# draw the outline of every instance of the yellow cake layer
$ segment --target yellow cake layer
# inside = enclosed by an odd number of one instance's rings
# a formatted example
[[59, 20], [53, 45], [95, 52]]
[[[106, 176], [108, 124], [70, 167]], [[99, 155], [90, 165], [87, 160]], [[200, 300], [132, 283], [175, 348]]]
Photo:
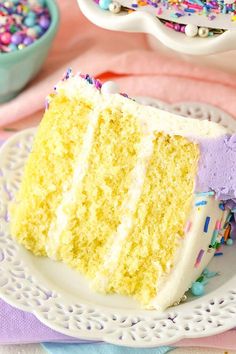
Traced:
[[147, 305], [153, 297], [154, 298], [158, 291], [157, 285], [160, 281], [162, 276], [167, 274], [172, 268], [176, 251], [181, 239], [184, 237], [184, 226], [190, 211], [194, 187], [194, 183], [199, 155], [198, 146], [181, 136], [175, 136], [171, 137], [162, 133], [158, 133], [155, 138], [153, 154], [147, 171], [142, 194], [137, 207], [133, 220], [133, 228], [124, 242], [118, 262], [114, 269], [108, 269], [102, 274], [109, 279], [106, 290], [111, 293], [115, 292], [124, 295], [134, 295], [143, 305]]
[[21, 244], [38, 255], [46, 255], [45, 247], [51, 222], [55, 216], [56, 209], [62, 198], [62, 189], [66, 181], [70, 180], [73, 172], [73, 164], [83, 141], [83, 136], [88, 124], [88, 115], [91, 109], [91, 104], [83, 100], [71, 100], [63, 95], [55, 95], [51, 101], [49, 110], [47, 110], [41, 123], [33, 146], [33, 149], [25, 168], [23, 180], [17, 197], [17, 201], [12, 210], [11, 231]]
[[88, 165], [88, 169], [85, 177], [76, 192], [76, 203], [71, 205], [67, 210], [67, 214], [69, 222], [67, 228], [60, 237], [59, 257], [67, 263], [81, 271], [90, 277], [95, 276], [98, 268], [103, 262], [104, 257], [109, 249], [112, 236], [117, 229], [121, 221], [123, 202], [126, 200], [128, 191], [132, 182], [130, 174], [132, 170], [137, 162], [137, 151], [141, 135], [140, 131], [140, 127], [134, 117], [125, 114], [119, 109], [114, 108], [105, 110], [100, 114], [94, 136], [93, 144], [89, 158]]

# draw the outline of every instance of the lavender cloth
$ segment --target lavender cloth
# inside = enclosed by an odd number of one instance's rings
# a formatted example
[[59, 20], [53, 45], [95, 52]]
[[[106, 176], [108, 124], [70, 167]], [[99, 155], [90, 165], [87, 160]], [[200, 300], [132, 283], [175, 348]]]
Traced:
[[73, 343], [86, 343], [86, 341], [79, 340], [71, 337], [69, 337], [52, 330], [44, 325], [33, 315], [29, 313], [16, 309], [11, 306], [7, 304], [2, 300], [0, 300], [0, 345], [11, 344], [18, 344], [33, 343], [50, 342]]

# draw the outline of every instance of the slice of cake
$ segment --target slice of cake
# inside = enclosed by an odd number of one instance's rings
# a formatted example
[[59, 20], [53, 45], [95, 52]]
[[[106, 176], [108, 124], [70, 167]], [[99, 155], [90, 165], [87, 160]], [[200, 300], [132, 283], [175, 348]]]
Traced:
[[222, 202], [236, 197], [236, 159], [235, 136], [228, 136], [225, 128], [212, 122], [180, 117], [152, 107], [141, 105], [121, 94], [116, 93], [116, 86], [110, 82], [103, 84], [87, 76], [68, 74], [57, 86], [54, 93], [48, 99], [48, 106], [37, 133], [31, 154], [26, 165], [21, 187], [12, 210], [11, 224], [13, 236], [24, 246], [38, 256], [46, 256], [66, 263], [86, 276], [97, 291], [110, 294], [115, 293], [134, 297], [146, 308], [164, 309], [179, 300], [201, 273], [212, 257], [222, 238], [222, 231], [228, 212]]

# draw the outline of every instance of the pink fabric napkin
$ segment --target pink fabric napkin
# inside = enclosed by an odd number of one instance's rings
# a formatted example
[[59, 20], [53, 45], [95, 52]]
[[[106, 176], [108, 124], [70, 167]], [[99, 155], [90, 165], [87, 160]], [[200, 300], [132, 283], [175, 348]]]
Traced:
[[[134, 96], [146, 96], [155, 97], [166, 102], [195, 101], [208, 103], [219, 107], [236, 117], [236, 76], [226, 73], [186, 62], [177, 58], [170, 58], [166, 55], [152, 51], [148, 46], [145, 36], [140, 34], [127, 34], [102, 30], [96, 27], [83, 17], [78, 8], [75, 0], [58, 0], [61, 11], [61, 26], [52, 50], [43, 69], [36, 79], [16, 98], [12, 101], [0, 106], [0, 139], [5, 139], [11, 135], [14, 130], [19, 130], [36, 124], [40, 121], [44, 107], [45, 96], [52, 91], [54, 84], [61, 78], [64, 71], [69, 67], [75, 71], [80, 71], [84, 73], [89, 73], [103, 80], [114, 79], [118, 82], [122, 91]], [[74, 341], [73, 339], [54, 332], [44, 326], [33, 316], [12, 308], [0, 300], [0, 343], [15, 343], [49, 341]], [[236, 330], [232, 330], [223, 334], [207, 338], [181, 341], [175, 346], [201, 346], [228, 349], [236, 349]]]

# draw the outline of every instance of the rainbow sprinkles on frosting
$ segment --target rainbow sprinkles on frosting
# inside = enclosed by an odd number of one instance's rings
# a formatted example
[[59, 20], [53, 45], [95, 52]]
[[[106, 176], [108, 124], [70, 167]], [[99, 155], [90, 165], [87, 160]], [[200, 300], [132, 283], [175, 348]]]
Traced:
[[18, 242], [38, 256], [45, 256], [64, 263], [85, 275], [94, 291], [106, 294], [117, 294], [131, 297], [144, 308], [162, 310], [180, 301], [190, 287], [195, 295], [200, 295], [202, 273], [213, 256], [222, 254], [221, 245], [233, 243], [231, 228], [236, 195], [236, 135], [230, 135], [225, 127], [209, 121], [181, 117], [155, 108], [139, 104], [119, 92], [119, 88], [112, 82], [103, 83], [87, 75], [74, 75], [69, 71], [49, 97], [46, 111], [37, 133], [32, 150], [25, 168], [21, 186], [11, 211], [11, 232]]

